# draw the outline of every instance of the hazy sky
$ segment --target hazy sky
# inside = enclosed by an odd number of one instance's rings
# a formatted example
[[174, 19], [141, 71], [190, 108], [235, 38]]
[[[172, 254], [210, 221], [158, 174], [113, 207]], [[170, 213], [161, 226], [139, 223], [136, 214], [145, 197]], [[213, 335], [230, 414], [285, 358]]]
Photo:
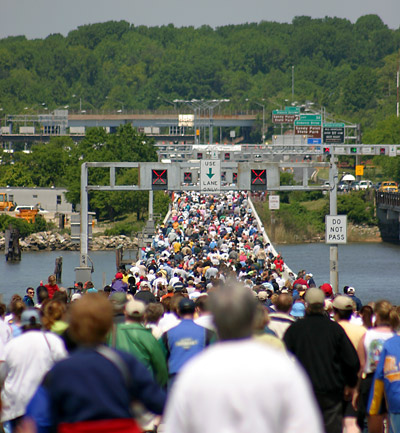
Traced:
[[205, 24], [215, 27], [222, 25], [264, 21], [291, 22], [294, 16], [305, 15], [320, 18], [325, 16], [346, 18], [354, 22], [361, 16], [367, 14], [377, 14], [391, 29], [398, 29], [400, 25], [400, 0], [0, 0], [0, 38], [17, 35], [25, 35], [29, 38], [43, 38], [53, 33], [65, 34], [81, 25], [112, 20], [125, 20], [135, 25], [158, 26], [172, 23], [178, 27], [190, 25], [197, 27]]

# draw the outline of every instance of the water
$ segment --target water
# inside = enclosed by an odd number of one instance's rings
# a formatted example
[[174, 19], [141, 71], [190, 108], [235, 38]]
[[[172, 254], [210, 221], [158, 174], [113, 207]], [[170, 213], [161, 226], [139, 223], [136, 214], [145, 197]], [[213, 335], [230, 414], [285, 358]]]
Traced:
[[[48, 276], [54, 272], [55, 264], [55, 260], [58, 256], [63, 258], [62, 283], [58, 285], [68, 288], [75, 284], [75, 267], [79, 266], [79, 252], [75, 251], [46, 251], [44, 252], [22, 252], [22, 258], [21, 262], [11, 263], [6, 262], [4, 256], [0, 258], [0, 292], [3, 296], [3, 302], [8, 302], [14, 293], [24, 294], [27, 287], [31, 286], [35, 288], [39, 285], [41, 280], [46, 285]], [[94, 264], [94, 272], [92, 275], [92, 280], [96, 288], [103, 288], [103, 278], [106, 285], [109, 284], [114, 277], [116, 272], [116, 260], [114, 251], [94, 251], [89, 254]]]
[[[356, 290], [356, 295], [365, 303], [382, 299], [386, 299], [396, 305], [400, 305], [400, 246], [384, 243], [352, 243], [354, 244], [339, 245], [338, 249], [339, 267], [339, 291], [342, 291], [345, 285], [353, 286]], [[329, 245], [320, 243], [316, 244], [284, 245], [275, 245], [276, 249], [281, 252], [285, 261], [295, 273], [302, 269], [312, 273], [317, 286], [329, 281]]]
[[[355, 287], [357, 296], [365, 303], [380, 299], [387, 299], [396, 305], [400, 305], [400, 246], [383, 243], [357, 243], [339, 246], [339, 290], [346, 284]], [[6, 262], [4, 256], [0, 258], [0, 291], [3, 295], [3, 301], [7, 303], [14, 293], [24, 294], [28, 286], [37, 287], [42, 279], [45, 284], [48, 276], [54, 272], [55, 260], [58, 256], [63, 256], [63, 280], [61, 285], [65, 287], [73, 286], [75, 274], [74, 268], [79, 265], [79, 252], [54, 251], [50, 252], [23, 252], [21, 262], [12, 264]], [[325, 282], [329, 282], [329, 244], [276, 245], [276, 249], [281, 252], [285, 261], [295, 273], [302, 269], [313, 273], [316, 284], [320, 285]], [[104, 282], [110, 283], [116, 272], [114, 251], [97, 251], [90, 253], [90, 257], [94, 263], [94, 271], [92, 279], [96, 287], [101, 288]]]

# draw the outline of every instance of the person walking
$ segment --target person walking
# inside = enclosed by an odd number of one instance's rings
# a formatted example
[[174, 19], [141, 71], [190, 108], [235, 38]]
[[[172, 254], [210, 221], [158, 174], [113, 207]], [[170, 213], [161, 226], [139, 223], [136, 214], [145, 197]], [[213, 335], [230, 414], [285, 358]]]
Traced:
[[357, 353], [342, 327], [337, 323], [330, 320], [324, 310], [325, 295], [323, 291], [317, 288], [309, 288], [305, 294], [306, 308], [306, 314], [304, 318], [293, 323], [286, 331], [283, 340], [287, 348], [300, 362], [309, 376], [322, 414], [326, 433], [342, 433], [343, 414], [342, 410], [344, 400], [351, 400], [353, 390], [357, 383], [357, 373], [359, 369], [359, 362]]

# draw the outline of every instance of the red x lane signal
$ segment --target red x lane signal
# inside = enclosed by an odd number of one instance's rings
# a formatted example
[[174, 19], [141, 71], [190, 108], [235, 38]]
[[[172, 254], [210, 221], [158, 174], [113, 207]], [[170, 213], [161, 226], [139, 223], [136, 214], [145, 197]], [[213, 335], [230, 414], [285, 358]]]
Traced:
[[256, 170], [258, 169], [251, 169], [251, 190], [254, 191], [266, 190], [267, 179], [266, 176], [266, 170], [264, 169]]
[[162, 170], [158, 170], [152, 169], [152, 189], [159, 189], [164, 190], [168, 189], [168, 180], [167, 171], [166, 169]]

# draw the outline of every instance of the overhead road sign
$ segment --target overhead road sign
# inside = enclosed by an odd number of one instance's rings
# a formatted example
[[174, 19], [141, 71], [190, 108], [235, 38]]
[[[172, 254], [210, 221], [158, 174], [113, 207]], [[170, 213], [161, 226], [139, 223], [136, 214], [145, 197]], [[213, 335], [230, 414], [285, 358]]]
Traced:
[[281, 124], [292, 123], [297, 119], [299, 118], [300, 114], [300, 109], [299, 107], [295, 107], [290, 106], [284, 108], [286, 109], [282, 110], [273, 110], [272, 113], [272, 122], [277, 124]]
[[344, 123], [324, 123], [323, 128], [323, 142], [328, 144], [332, 143], [332, 144], [336, 143], [340, 144], [344, 143], [345, 135], [345, 127]]
[[[280, 124], [293, 123], [297, 118], [298, 120], [299, 116], [295, 114], [283, 113], [285, 114], [274, 114], [273, 112], [272, 117], [272, 122], [276, 124]], [[276, 110], [274, 111], [279, 111], [283, 112], [283, 110]]]
[[266, 169], [251, 169], [251, 191], [266, 191], [267, 187], [267, 174]]
[[308, 138], [307, 140], [307, 144], [322, 144], [321, 142], [321, 138]]
[[321, 122], [317, 120], [309, 119], [311, 120], [306, 120], [302, 119], [304, 120], [296, 120], [295, 122], [295, 126], [320, 126], [321, 128]]
[[[310, 124], [302, 125], [298, 125], [296, 120], [295, 125], [295, 135], [302, 135], [307, 136], [310, 138], [321, 138], [321, 125], [308, 125]], [[306, 122], [301, 122], [304, 123], [308, 123]]]
[[220, 168], [221, 164], [220, 160], [215, 159], [211, 160], [201, 160], [200, 169], [200, 192], [220, 192], [221, 188], [221, 170]]
[[319, 114], [301, 114], [300, 117], [300, 121], [313, 121], [320, 122], [317, 124], [321, 124], [322, 118], [323, 117]]

